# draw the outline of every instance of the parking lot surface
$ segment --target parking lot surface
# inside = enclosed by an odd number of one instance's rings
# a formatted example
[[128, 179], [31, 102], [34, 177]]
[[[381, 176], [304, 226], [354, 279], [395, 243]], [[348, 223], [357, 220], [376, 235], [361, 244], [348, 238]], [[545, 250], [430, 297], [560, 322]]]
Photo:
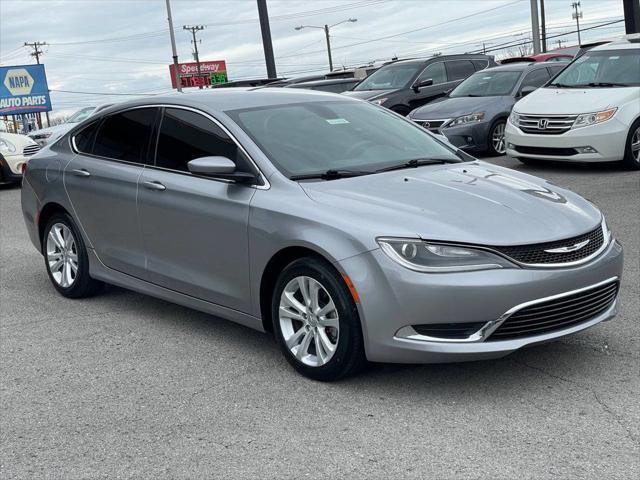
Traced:
[[331, 384], [313, 382], [296, 374], [282, 357], [275, 342], [266, 335], [215, 317], [111, 286], [102, 295], [86, 300], [68, 300], [57, 294], [46, 276], [43, 260], [29, 242], [20, 211], [20, 191], [16, 188], [0, 190], [0, 478], [520, 478], [637, 478], [640, 473], [640, 290], [640, 174], [609, 165], [588, 167], [567, 165], [525, 166], [510, 158], [486, 160], [537, 175], [576, 191], [602, 208], [614, 233], [625, 247], [626, 260], [619, 317], [573, 337], [523, 350], [501, 360], [449, 365], [374, 365], [359, 376]]

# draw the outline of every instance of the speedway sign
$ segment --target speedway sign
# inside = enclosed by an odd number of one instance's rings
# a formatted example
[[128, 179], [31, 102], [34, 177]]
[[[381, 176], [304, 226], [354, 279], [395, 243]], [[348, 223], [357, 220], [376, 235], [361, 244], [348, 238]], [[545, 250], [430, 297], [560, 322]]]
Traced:
[[46, 77], [44, 65], [39, 64], [35, 65], [27, 65], [0, 67], [0, 115], [10, 115], [51, 111], [52, 109]]
[[[198, 66], [196, 62], [188, 63], [182, 63], [178, 64], [178, 71], [182, 88], [188, 87], [209, 86], [228, 82], [225, 60], [220, 61], [204, 61], [200, 62], [200, 75], [198, 75]], [[177, 88], [174, 66], [171, 64], [169, 67], [171, 78], [172, 88]]]

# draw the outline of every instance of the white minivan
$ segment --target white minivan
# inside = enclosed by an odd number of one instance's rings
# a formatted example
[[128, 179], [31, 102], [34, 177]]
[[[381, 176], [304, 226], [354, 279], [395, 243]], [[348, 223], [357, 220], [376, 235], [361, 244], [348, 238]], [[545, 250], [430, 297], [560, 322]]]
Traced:
[[633, 169], [640, 169], [640, 35], [630, 35], [621, 40], [594, 48], [570, 64], [546, 85], [532, 92], [514, 106], [505, 131], [507, 154], [525, 163], [532, 163], [538, 160], [589, 162], [623, 161], [626, 166]]

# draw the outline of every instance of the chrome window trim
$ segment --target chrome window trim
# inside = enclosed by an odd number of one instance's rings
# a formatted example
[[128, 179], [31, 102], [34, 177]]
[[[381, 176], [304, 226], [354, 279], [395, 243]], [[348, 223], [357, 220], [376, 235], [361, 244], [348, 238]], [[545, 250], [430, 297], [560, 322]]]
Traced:
[[[519, 311], [530, 306], [549, 301], [558, 299], [596, 288], [619, 281], [619, 276], [614, 276], [600, 282], [585, 287], [521, 303], [508, 310], [498, 318], [488, 322], [476, 332], [464, 339], [448, 339], [428, 336], [419, 334], [412, 326], [407, 326], [403, 327], [396, 332], [394, 337], [401, 339], [405, 339], [417, 341], [444, 343], [472, 343], [483, 342], [509, 318]], [[612, 304], [615, 305], [617, 301], [617, 294]], [[567, 328], [572, 328], [576, 325], [569, 327]], [[562, 332], [562, 329], [556, 332]], [[535, 337], [535, 334], [530, 337]]]
[[[190, 111], [203, 116], [211, 121], [224, 131], [229, 137], [243, 153], [257, 172], [259, 177], [263, 183], [262, 185], [252, 184], [246, 186], [261, 190], [268, 190], [271, 186], [266, 175], [262, 171], [254, 160], [237, 138], [231, 133], [229, 129], [225, 126], [217, 119], [208, 113], [193, 107], [188, 106], [158, 103], [127, 107], [112, 111], [98, 119], [94, 118], [95, 120], [102, 121], [108, 116], [121, 113], [132, 110], [144, 108], [175, 108]], [[225, 183], [235, 183], [226, 179], [220, 179], [209, 177], [196, 176], [186, 171], [168, 169], [142, 163], [128, 161], [85, 153], [78, 150], [75, 142], [75, 138], [77, 134], [84, 130], [84, 127], [75, 132], [71, 137], [71, 145], [74, 153], [98, 159], [119, 162], [153, 169], [157, 169], [173, 173], [192, 175], [201, 178], [205, 178], [214, 181], [221, 181]], [[155, 133], [159, 137], [159, 131]], [[154, 152], [154, 162], [155, 160], [155, 150]]]

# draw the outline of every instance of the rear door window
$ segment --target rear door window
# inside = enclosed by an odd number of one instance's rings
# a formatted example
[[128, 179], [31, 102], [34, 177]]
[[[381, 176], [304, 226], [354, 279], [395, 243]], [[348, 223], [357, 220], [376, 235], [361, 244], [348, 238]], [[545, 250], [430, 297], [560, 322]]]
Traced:
[[146, 159], [153, 128], [157, 113], [157, 108], [139, 108], [111, 115], [105, 118], [97, 133], [92, 152], [93, 155], [119, 160], [137, 163], [146, 163]]
[[74, 136], [74, 143], [76, 150], [80, 153], [91, 154], [95, 137], [96, 132], [100, 122], [96, 121], [89, 125], [84, 128]]
[[446, 64], [447, 72], [449, 81], [461, 80], [466, 78], [475, 72], [474, 66], [472, 62], [468, 60], [453, 60], [451, 61], [447, 61]]
[[472, 60], [472, 62], [476, 71], [482, 70], [488, 67], [488, 60]]

